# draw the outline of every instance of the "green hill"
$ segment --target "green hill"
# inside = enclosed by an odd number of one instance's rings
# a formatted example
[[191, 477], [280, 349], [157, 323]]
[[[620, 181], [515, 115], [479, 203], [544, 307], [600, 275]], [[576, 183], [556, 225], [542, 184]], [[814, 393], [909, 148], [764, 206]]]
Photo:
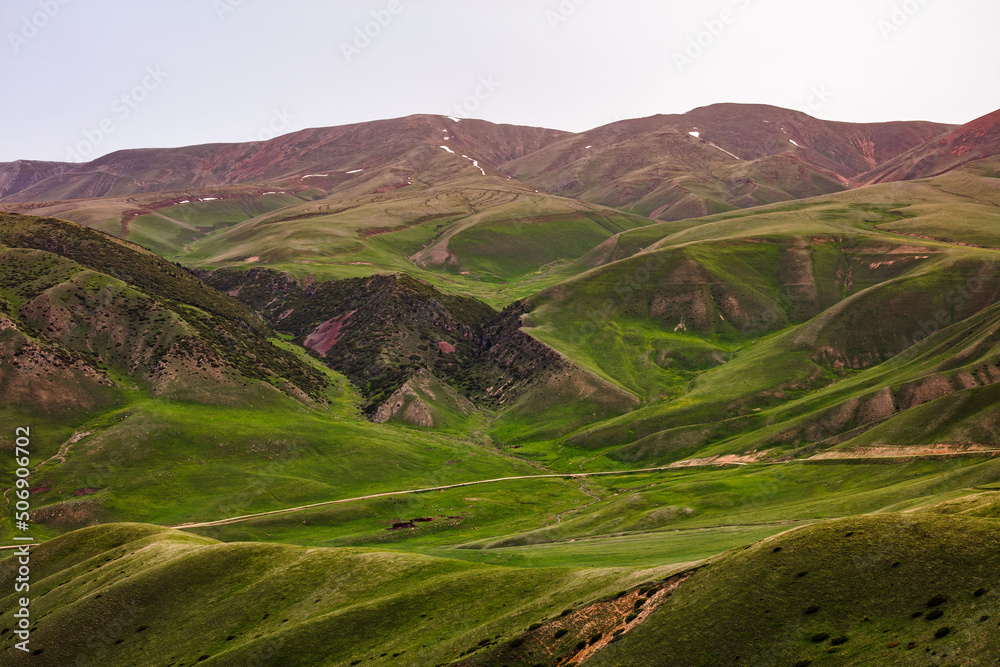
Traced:
[[[347, 664], [444, 665], [468, 653], [482, 651], [534, 623], [547, 620], [578, 600], [608, 595], [623, 585], [635, 584], [660, 572], [616, 569], [581, 571], [568, 569], [518, 570], [394, 552], [353, 549], [318, 549], [266, 544], [225, 544], [183, 533], [141, 524], [112, 524], [73, 532], [32, 550], [33, 578], [31, 665], [91, 664], [114, 665], [270, 664], [293, 665]], [[0, 618], [0, 655], [5, 664], [21, 664], [23, 658], [14, 648], [12, 583], [17, 559], [0, 560], [0, 580], [5, 591]]]
[[934, 436], [906, 426], [929, 401], [948, 401], [951, 428], [945, 442], [969, 442], [962, 434], [976, 433], [976, 442], [996, 445], [996, 431], [972, 395], [987, 401], [998, 374], [992, 322], [1000, 286], [996, 250], [903, 235], [893, 230], [904, 224], [938, 225], [940, 238], [960, 231], [950, 221], [975, 214], [980, 236], [995, 222], [992, 207], [980, 199], [986, 177], [955, 174], [948, 183], [952, 193], [941, 196], [942, 183], [932, 181], [883, 186], [727, 216], [685, 221], [654, 236], [655, 227], [622, 234], [610, 254], [596, 250], [589, 261], [594, 267], [531, 298], [530, 333], [593, 372], [641, 397], [646, 405], [624, 416], [587, 427], [569, 438], [568, 443], [607, 454], [618, 460], [668, 462], [684, 457], [751, 452], [768, 448], [773, 456], [808, 443], [840, 444], [875, 426], [870, 442], [932, 444]]
[[[141, 524], [114, 524], [81, 530], [52, 540], [32, 551], [34, 594], [33, 664], [65, 664], [81, 657], [104, 664], [232, 664], [255, 659], [278, 664], [562, 665], [582, 659], [597, 665], [836, 664], [907, 665], [918, 659], [941, 664], [982, 664], [997, 652], [995, 570], [1000, 537], [995, 520], [928, 513], [859, 516], [796, 529], [696, 564], [652, 569], [533, 569], [487, 566], [397, 552], [356, 549], [320, 549], [248, 543], [229, 544]], [[9, 610], [0, 617], [0, 652], [15, 661]], [[0, 580], [10, 583], [14, 559], [0, 560]]]
[[[797, 529], [705, 561], [685, 578], [650, 582], [633, 604], [618, 606], [630, 615], [611, 624], [586, 610], [527, 633], [488, 655], [463, 663], [470, 665], [586, 664], [618, 667], [628, 665], [674, 666], [743, 665], [839, 665], [988, 664], [1000, 650], [996, 630], [998, 603], [994, 576], [1000, 532], [994, 520], [946, 517], [923, 514], [903, 515], [888, 514], [849, 518]], [[556, 655], [540, 662], [535, 656], [543, 649]], [[568, 631], [554, 641], [557, 628]]]

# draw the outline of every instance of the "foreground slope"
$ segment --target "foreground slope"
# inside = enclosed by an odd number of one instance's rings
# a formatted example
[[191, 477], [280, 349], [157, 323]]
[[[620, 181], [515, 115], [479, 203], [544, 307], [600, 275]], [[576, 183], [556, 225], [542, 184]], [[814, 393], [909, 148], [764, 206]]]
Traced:
[[239, 302], [206, 287], [189, 272], [145, 250], [69, 222], [4, 214], [0, 218], [0, 251], [5, 259], [0, 266], [0, 304], [3, 330], [2, 389], [5, 395], [5, 409], [75, 416], [111, 406], [136, 391], [166, 398], [187, 398], [207, 402], [253, 402], [253, 395], [285, 392], [305, 401], [322, 401], [328, 378], [293, 354], [266, 340], [272, 331], [261, 318]]
[[[315, 665], [380, 664], [436, 665], [449, 663], [469, 651], [478, 651], [531, 624], [551, 617], [570, 604], [610, 593], [653, 573], [623, 570], [517, 569], [484, 566], [423, 556], [359, 549], [314, 549], [254, 543], [228, 544], [143, 524], [111, 524], [78, 531], [55, 539], [32, 550], [32, 656], [23, 656], [14, 648], [12, 595], [5, 593], [0, 618], [0, 654], [4, 664], [62, 665], [67, 664], [135, 665], [248, 664]], [[12, 590], [17, 558], [0, 560], [0, 579], [6, 592]]]
[[[908, 665], [918, 658], [938, 664], [987, 664], [998, 651], [996, 624], [1000, 610], [994, 583], [1000, 536], [996, 519], [945, 515], [930, 507], [931, 512], [853, 517], [800, 528], [699, 563], [650, 570], [493, 567], [402, 553], [361, 549], [314, 549], [254, 543], [230, 544], [142, 524], [114, 524], [75, 531], [33, 549], [31, 664], [157, 665], [258, 663], [292, 665], [400, 664], [429, 665], [720, 665]], [[19, 664], [12, 624], [14, 605], [8, 594], [0, 621], [0, 650], [10, 664]], [[0, 580], [9, 583], [15, 575], [16, 557], [0, 560]]]
[[[995, 519], [956, 518], [925, 514], [899, 515], [889, 514], [849, 518], [798, 529], [706, 561], [678, 585], [654, 582], [635, 603], [631, 620], [605, 629], [586, 614], [555, 621], [464, 665], [561, 665], [573, 663], [617, 667], [636, 665], [691, 667], [715, 665], [970, 665], [992, 664], [1000, 648], [997, 627], [1000, 599], [995, 588], [1000, 529]], [[554, 640], [556, 629], [569, 630]], [[540, 651], [552, 656], [539, 660]]]

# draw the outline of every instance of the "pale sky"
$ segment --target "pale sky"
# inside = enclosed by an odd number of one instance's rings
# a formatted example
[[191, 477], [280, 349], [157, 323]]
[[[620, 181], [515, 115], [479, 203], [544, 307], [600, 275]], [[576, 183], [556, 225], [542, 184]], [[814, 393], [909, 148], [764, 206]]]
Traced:
[[578, 131], [626, 118], [675, 113], [718, 102], [764, 103], [807, 111], [820, 118], [847, 121], [929, 120], [961, 124], [1000, 107], [1000, 2], [993, 0], [706, 0], [695, 2], [630, 0], [4, 0], [0, 5], [0, 140], [0, 162], [21, 158], [57, 160], [91, 159], [118, 149], [251, 140], [298, 130], [429, 112]]

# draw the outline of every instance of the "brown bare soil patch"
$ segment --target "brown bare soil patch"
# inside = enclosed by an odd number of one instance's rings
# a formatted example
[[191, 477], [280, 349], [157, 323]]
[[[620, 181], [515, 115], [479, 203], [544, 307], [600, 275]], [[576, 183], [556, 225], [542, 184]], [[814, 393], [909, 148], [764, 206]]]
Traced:
[[322, 356], [325, 357], [331, 348], [335, 345], [342, 335], [342, 330], [347, 321], [356, 311], [351, 311], [342, 317], [330, 319], [319, 326], [313, 333], [306, 337], [304, 345], [315, 351]]
[[93, 525], [101, 521], [97, 516], [101, 507], [97, 500], [91, 499], [86, 501], [64, 502], [39, 508], [32, 511], [32, 520], [50, 527], [72, 529]]
[[411, 528], [415, 528], [415, 524], [411, 521], [406, 522], [399, 522], [393, 523], [391, 527], [387, 530], [393, 531], [406, 529]]
[[505, 662], [562, 666], [581, 663], [646, 620], [658, 607], [668, 600], [674, 591], [696, 571], [691, 570], [673, 576], [663, 581], [646, 585], [634, 590], [620, 593], [615, 598], [596, 602], [581, 609], [565, 612], [559, 618], [532, 629], [491, 656], [499, 665]]
[[980, 455], [988, 455], [995, 456], [1000, 453], [996, 446], [977, 443], [937, 443], [933, 444], [900, 446], [896, 445], [881, 444], [845, 449], [824, 451], [809, 458], [812, 460], [900, 458], [919, 457], [946, 457]]
[[766, 459], [771, 452], [768, 450], [757, 452], [753, 452], [748, 454], [716, 456], [701, 458], [687, 459], [675, 462], [666, 467], [673, 468], [700, 467], [704, 466], [743, 465], [758, 463]]

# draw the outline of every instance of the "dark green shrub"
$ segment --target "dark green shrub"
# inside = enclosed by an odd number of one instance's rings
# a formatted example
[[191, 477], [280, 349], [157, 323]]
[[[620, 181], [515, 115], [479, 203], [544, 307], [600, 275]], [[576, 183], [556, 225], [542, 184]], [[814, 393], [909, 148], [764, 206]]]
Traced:
[[829, 634], [825, 632], [821, 632], [813, 635], [811, 639], [812, 642], [817, 643], [824, 641], [829, 638]]
[[842, 645], [848, 641], [848, 637], [843, 635], [832, 638], [830, 643], [834, 646]]
[[554, 638], [558, 639], [564, 636], [568, 633], [568, 629], [558, 629], [554, 634]]

